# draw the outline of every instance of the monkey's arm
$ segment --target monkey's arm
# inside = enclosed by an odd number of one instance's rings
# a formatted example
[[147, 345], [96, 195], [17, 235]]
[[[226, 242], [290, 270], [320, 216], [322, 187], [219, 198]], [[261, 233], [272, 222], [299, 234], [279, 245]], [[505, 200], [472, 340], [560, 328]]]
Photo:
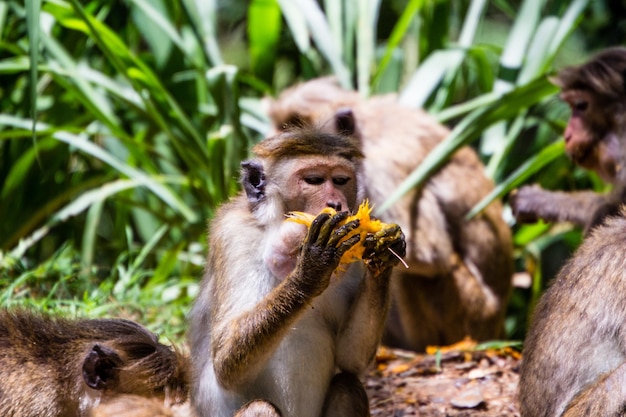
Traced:
[[393, 267], [399, 263], [401, 257], [405, 257], [406, 245], [403, 233], [397, 225], [392, 225], [375, 234], [368, 235], [363, 244], [367, 247], [363, 258], [367, 266], [367, 272], [360, 286], [358, 295], [352, 305], [347, 319], [338, 338], [337, 363], [340, 369], [358, 375], [362, 373], [374, 357], [384, 329], [389, 305], [389, 280]]
[[539, 219], [549, 222], [571, 222], [582, 227], [586, 227], [593, 222], [596, 213], [604, 206], [611, 203], [607, 195], [596, 193], [592, 191], [565, 192], [545, 190], [536, 185], [522, 187], [511, 195], [509, 200], [513, 213], [518, 221], [526, 223], [535, 222]]
[[[344, 212], [331, 217], [325, 213], [320, 215], [314, 220], [304, 241], [295, 269], [281, 282], [251, 309], [216, 327], [212, 334], [212, 353], [214, 370], [219, 381], [226, 388], [234, 388], [253, 378], [264, 365], [305, 307], [313, 298], [319, 295], [328, 287], [331, 274], [338, 266], [341, 256], [360, 239], [358, 235], [352, 237], [341, 243], [341, 239], [358, 226], [358, 222], [352, 222], [340, 227], [336, 227], [348, 214]], [[240, 296], [234, 290], [232, 297]], [[242, 293], [246, 293], [247, 288], [241, 288]]]
[[569, 404], [562, 417], [608, 416], [613, 416], [622, 415], [626, 406], [626, 363], [623, 363], [611, 372], [606, 374], [596, 381], [588, 386], [575, 397]]

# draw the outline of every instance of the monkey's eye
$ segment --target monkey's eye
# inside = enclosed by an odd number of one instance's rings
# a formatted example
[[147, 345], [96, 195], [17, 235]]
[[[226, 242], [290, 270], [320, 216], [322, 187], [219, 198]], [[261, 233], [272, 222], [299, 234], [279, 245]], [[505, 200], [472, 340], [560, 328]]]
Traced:
[[324, 178], [319, 176], [308, 176], [304, 178], [304, 180], [307, 184], [314, 185], [320, 185], [324, 182]]
[[350, 180], [350, 178], [348, 177], [334, 177], [333, 180], [333, 184], [341, 186], [347, 184]]

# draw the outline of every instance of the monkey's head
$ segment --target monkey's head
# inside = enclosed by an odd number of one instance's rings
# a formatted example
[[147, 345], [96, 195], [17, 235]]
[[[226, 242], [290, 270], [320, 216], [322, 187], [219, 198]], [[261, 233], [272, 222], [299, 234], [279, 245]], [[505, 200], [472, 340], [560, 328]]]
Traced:
[[133, 321], [108, 319], [106, 320], [93, 320], [86, 322], [89, 326], [97, 327], [100, 341], [89, 346], [82, 365], [83, 380], [88, 387], [101, 392], [103, 397], [109, 397], [121, 394], [130, 394], [148, 397], [158, 397], [174, 403], [184, 401], [188, 394], [189, 374], [187, 360], [181, 353], [170, 347], [159, 343], [157, 336]]
[[570, 106], [571, 116], [564, 134], [567, 152], [574, 162], [583, 167], [594, 170], [607, 181], [622, 182], [622, 177], [626, 176], [623, 168], [626, 158], [626, 48], [610, 48], [597, 54], [585, 64], [565, 68], [550, 80], [562, 89], [561, 98]]
[[350, 110], [360, 99], [358, 92], [347, 90], [342, 88], [335, 77], [322, 77], [299, 84], [282, 92], [277, 99], [264, 99], [265, 109], [273, 124], [272, 134], [288, 131], [294, 128], [299, 128], [309, 126], [316, 126], [321, 130], [326, 132], [353, 135], [355, 128], [354, 119]]
[[360, 184], [357, 177], [363, 155], [357, 142], [349, 136], [324, 133], [316, 129], [297, 129], [268, 138], [262, 141], [253, 148], [255, 159], [242, 163], [242, 184], [252, 208], [257, 217], [267, 222], [284, 219], [283, 215], [290, 211], [302, 211], [317, 215], [324, 207], [331, 207], [338, 211], [353, 210], [363, 197]]

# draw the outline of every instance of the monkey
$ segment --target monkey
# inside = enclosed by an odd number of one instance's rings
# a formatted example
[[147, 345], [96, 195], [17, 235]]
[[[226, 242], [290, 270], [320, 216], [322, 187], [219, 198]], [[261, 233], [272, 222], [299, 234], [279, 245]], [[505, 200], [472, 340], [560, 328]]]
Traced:
[[518, 395], [522, 417], [540, 417], [624, 416], [626, 411], [626, 312], [623, 308], [626, 304], [626, 263], [623, 255], [626, 247], [626, 207], [622, 207], [619, 215], [609, 216], [605, 222], [593, 228], [572, 257], [565, 264], [537, 304], [523, 348]]
[[[463, 147], [423, 185], [413, 190], [384, 212], [376, 214], [382, 221], [398, 224], [406, 235], [408, 270], [399, 265], [393, 272], [391, 292], [392, 303], [383, 343], [393, 347], [422, 351], [429, 345], [449, 345], [469, 336], [480, 341], [504, 338], [504, 319], [512, 284], [513, 260], [511, 232], [502, 215], [501, 201], [495, 201], [480, 214], [469, 220], [465, 219], [466, 213], [493, 189], [493, 183], [485, 174], [483, 165], [475, 152], [469, 147]], [[374, 206], [381, 206], [389, 196], [440, 142], [449, 134], [449, 130], [424, 111], [399, 104], [395, 93], [364, 98], [357, 92], [341, 88], [333, 77], [324, 77], [305, 82], [285, 90], [275, 99], [266, 99], [266, 110], [273, 125], [272, 131], [279, 131], [301, 123], [318, 125], [324, 131], [334, 133], [351, 133], [359, 140], [364, 156], [362, 171], [366, 196]]]
[[8, 417], [87, 417], [99, 404], [123, 394], [129, 394], [158, 399], [163, 403], [176, 403], [185, 401], [188, 397], [189, 375], [187, 360], [182, 353], [158, 342], [157, 337], [142, 326], [132, 321], [121, 319], [70, 319], [21, 309], [0, 309], [0, 415]]
[[[361, 240], [360, 235], [349, 236], [359, 225], [359, 219], [341, 224], [363, 198], [359, 176], [362, 153], [353, 137], [320, 132], [312, 127], [301, 126], [262, 140], [252, 148], [253, 157], [241, 164], [241, 192], [220, 207], [210, 224], [206, 270], [190, 314], [189, 339], [193, 371], [191, 399], [198, 417], [251, 416], [369, 416], [369, 404], [361, 378], [374, 357], [382, 335], [389, 302], [389, 275], [406, 251], [402, 230], [396, 225], [386, 225], [378, 233], [369, 233]], [[310, 227], [285, 222], [285, 215], [294, 211], [306, 212], [316, 216]], [[364, 245], [362, 261], [339, 265], [341, 257], [354, 245]], [[335, 214], [325, 212], [325, 208], [335, 209]]]
[[566, 67], [550, 80], [561, 89], [560, 98], [570, 106], [571, 114], [564, 132], [565, 148], [566, 152], [573, 162], [579, 166], [594, 171], [605, 181], [612, 185], [612, 190], [607, 193], [598, 193], [588, 190], [569, 192], [546, 190], [537, 185], [524, 186], [512, 193], [509, 200], [514, 215], [519, 223], [532, 223], [541, 219], [547, 222], [569, 222], [582, 229], [585, 235], [594, 227], [601, 223], [606, 217], [617, 213], [621, 204], [626, 201], [626, 172], [624, 168], [626, 161], [626, 104], [624, 100], [626, 96], [626, 48], [615, 47], [603, 50], [581, 65]]

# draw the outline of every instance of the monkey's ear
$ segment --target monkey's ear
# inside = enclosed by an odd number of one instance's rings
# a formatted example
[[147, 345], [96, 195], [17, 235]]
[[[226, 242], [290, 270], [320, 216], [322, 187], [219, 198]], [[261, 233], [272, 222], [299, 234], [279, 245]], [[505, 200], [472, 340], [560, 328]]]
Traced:
[[350, 108], [340, 108], [335, 114], [335, 127], [337, 131], [341, 134], [348, 135], [354, 135], [356, 126], [354, 115]]
[[249, 201], [253, 203], [257, 203], [263, 200], [265, 196], [265, 189], [266, 181], [263, 166], [258, 161], [243, 161], [241, 164], [242, 171], [241, 176], [241, 182], [245, 191]]
[[90, 387], [97, 390], [102, 390], [111, 386], [116, 383], [116, 379], [118, 367], [122, 364], [122, 360], [116, 352], [108, 347], [95, 344], [86, 356], [82, 366], [83, 378], [86, 384]]

